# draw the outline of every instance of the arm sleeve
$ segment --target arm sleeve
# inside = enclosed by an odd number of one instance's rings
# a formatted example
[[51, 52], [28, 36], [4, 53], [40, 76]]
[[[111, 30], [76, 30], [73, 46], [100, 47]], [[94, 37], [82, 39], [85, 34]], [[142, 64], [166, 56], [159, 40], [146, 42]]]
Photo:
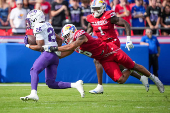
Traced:
[[10, 19], [14, 19], [14, 16], [13, 9], [10, 14]]
[[147, 7], [146, 12], [146, 17], [149, 17], [150, 15], [150, 9], [151, 8]]
[[156, 36], [156, 43], [158, 47], [160, 46], [159, 42]]
[[159, 12], [158, 17], [161, 17], [161, 8], [159, 8]]
[[118, 13], [118, 6], [116, 5], [115, 9], [115, 13]]
[[50, 13], [51, 8], [51, 5], [48, 1], [48, 5], [49, 7], [48, 8]]
[[80, 8], [80, 17], [84, 15], [83, 11], [82, 13], [82, 8]]
[[143, 13], [144, 15], [146, 11], [144, 7], [143, 8]]
[[134, 8], [133, 6], [131, 11], [132, 17], [134, 16], [133, 12], [134, 14]]
[[51, 11], [55, 11], [55, 6], [54, 1], [51, 5]]
[[142, 37], [140, 42], [145, 42], [145, 37]]

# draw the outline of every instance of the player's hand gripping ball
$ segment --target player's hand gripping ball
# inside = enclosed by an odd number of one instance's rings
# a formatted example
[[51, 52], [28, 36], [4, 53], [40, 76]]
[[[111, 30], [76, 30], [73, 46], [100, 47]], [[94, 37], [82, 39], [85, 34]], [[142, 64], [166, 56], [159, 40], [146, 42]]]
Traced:
[[28, 44], [32, 45], [36, 45], [36, 37], [33, 35], [26, 35], [24, 38], [24, 42], [26, 46]]

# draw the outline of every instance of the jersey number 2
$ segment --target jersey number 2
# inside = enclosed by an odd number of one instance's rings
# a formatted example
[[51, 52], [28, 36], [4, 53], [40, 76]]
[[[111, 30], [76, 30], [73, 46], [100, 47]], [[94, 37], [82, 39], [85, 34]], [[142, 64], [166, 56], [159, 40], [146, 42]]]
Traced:
[[105, 35], [102, 30], [101, 27], [98, 27], [99, 31], [100, 31], [101, 35]]
[[49, 33], [48, 37], [48, 41], [51, 42], [55, 42], [56, 41], [55, 37], [56, 39], [54, 29], [50, 27], [47, 29], [48, 34]]

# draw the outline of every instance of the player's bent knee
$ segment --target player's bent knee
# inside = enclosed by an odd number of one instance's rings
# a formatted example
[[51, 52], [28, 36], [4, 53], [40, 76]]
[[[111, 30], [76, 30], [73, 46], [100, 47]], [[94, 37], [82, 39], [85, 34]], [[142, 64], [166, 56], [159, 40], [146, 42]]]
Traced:
[[125, 79], [121, 78], [117, 81], [119, 84], [124, 84], [125, 83]]
[[49, 88], [53, 89], [54, 88], [54, 84], [55, 80], [46, 80], [46, 84]]

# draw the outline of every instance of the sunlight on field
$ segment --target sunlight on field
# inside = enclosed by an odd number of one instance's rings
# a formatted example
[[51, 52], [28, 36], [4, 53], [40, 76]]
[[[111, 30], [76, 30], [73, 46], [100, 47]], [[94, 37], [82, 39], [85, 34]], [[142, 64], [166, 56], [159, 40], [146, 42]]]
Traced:
[[165, 93], [161, 94], [157, 89], [156, 85], [150, 85], [150, 89], [149, 92], [146, 92], [144, 86], [137, 84], [104, 84], [104, 94], [91, 94], [87, 92], [96, 87], [96, 84], [84, 84], [85, 98], [81, 98], [79, 92], [75, 89], [50, 89], [44, 84], [39, 84], [38, 91], [39, 101], [37, 102], [30, 101], [24, 102], [19, 99], [21, 96], [25, 96], [30, 94], [31, 89], [30, 84], [0, 84], [0, 113], [31, 113], [29, 112], [38, 113], [67, 113], [65, 112], [74, 113], [129, 113], [152, 113], [150, 112], [159, 113], [166, 113], [170, 112], [170, 86], [165, 86]]

